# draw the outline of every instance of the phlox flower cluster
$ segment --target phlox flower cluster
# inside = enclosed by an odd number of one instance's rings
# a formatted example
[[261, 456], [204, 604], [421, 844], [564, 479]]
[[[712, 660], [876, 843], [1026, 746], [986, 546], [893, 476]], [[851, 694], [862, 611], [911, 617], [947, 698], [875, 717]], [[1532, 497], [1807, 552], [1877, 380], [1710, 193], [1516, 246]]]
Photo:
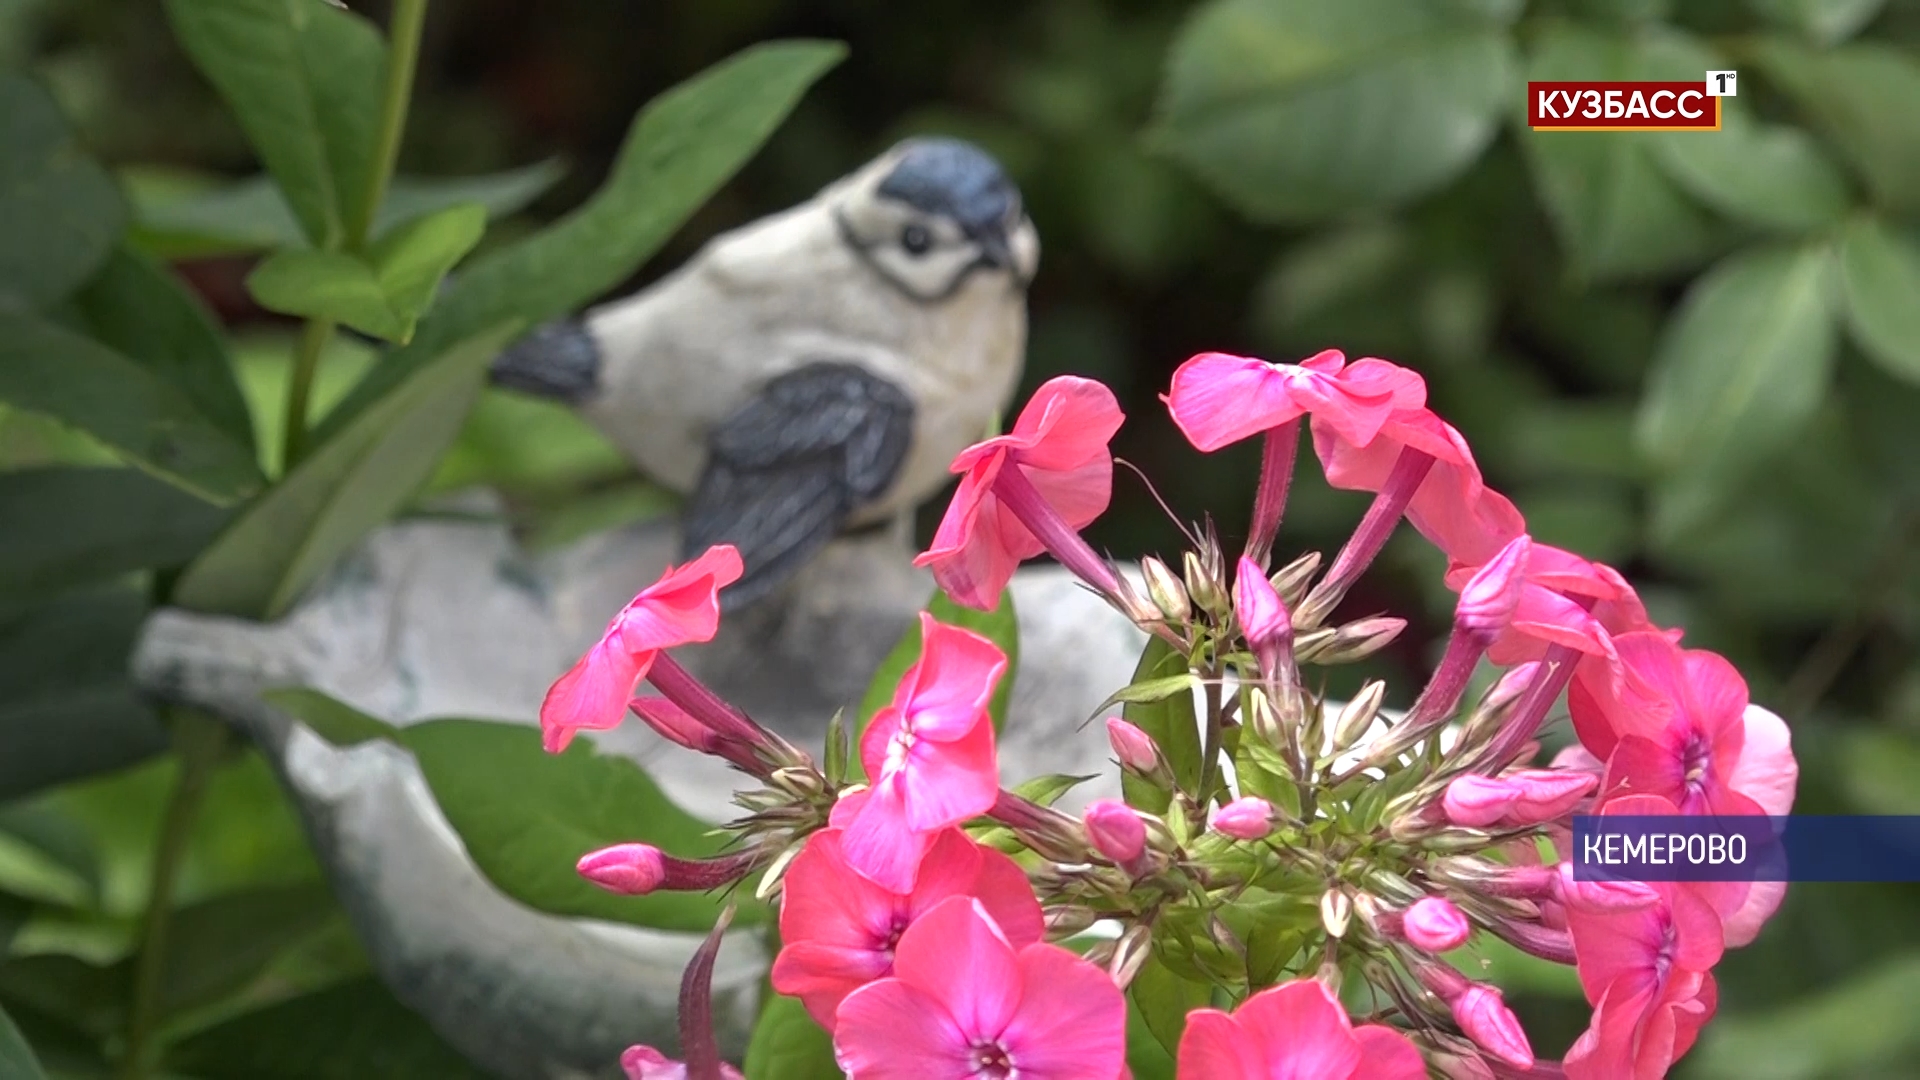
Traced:
[[[677, 744], [722, 757], [753, 779], [727, 855], [696, 861], [632, 843], [585, 854], [579, 872], [614, 892], [725, 888], [744, 881], [779, 904], [780, 947], [771, 980], [831, 1034], [839, 1067], [854, 1078], [1108, 1080], [1126, 1076], [1127, 992], [1144, 976], [1198, 993], [1177, 1039], [1179, 1076], [1199, 1080], [1572, 1077], [1576, 1080], [1653, 1080], [1687, 1052], [1716, 1008], [1713, 968], [1726, 950], [1750, 943], [1782, 900], [1784, 886], [1578, 881], [1567, 864], [1573, 815], [1783, 815], [1791, 808], [1798, 773], [1784, 722], [1755, 703], [1730, 664], [1654, 624], [1627, 581], [1613, 569], [1531, 539], [1515, 505], [1487, 486], [1463, 436], [1428, 408], [1421, 376], [1390, 362], [1327, 351], [1292, 365], [1210, 352], [1183, 364], [1164, 399], [1176, 426], [1203, 452], [1259, 437], [1264, 459], [1247, 543], [1231, 558], [1207, 529], [1178, 560], [1144, 559], [1136, 585], [1080, 536], [1109, 504], [1119, 407], [1106, 386], [1070, 376], [1042, 385], [1010, 429], [957, 457], [958, 488], [922, 564], [957, 603], [992, 610], [1022, 561], [1047, 553], [1152, 636], [1135, 682], [1115, 695], [1130, 711], [1106, 722], [1125, 800], [1096, 800], [1077, 817], [1002, 784], [989, 705], [1008, 663], [992, 640], [922, 615], [920, 656], [857, 741], [835, 720], [821, 761], [770, 733], [696, 681], [665, 650], [714, 636], [718, 591], [741, 573], [737, 554], [718, 547], [639, 594], [549, 695], [540, 716], [549, 749], [634, 714]], [[1331, 619], [1402, 518], [1444, 554], [1457, 604], [1443, 655], [1404, 713], [1387, 715], [1379, 681], [1339, 705], [1320, 699], [1306, 669], [1358, 661], [1387, 645], [1406, 625], [1396, 618]], [[1593, 1021], [1559, 1061], [1538, 1054], [1498, 988], [1470, 977], [1456, 952], [1488, 938], [1577, 970]], [[1351, 538], [1325, 564], [1317, 552], [1273, 560], [1303, 429], [1331, 485], [1374, 494]], [[690, 968], [682, 1002], [682, 1063], [637, 1046], [624, 1061], [630, 1077], [731, 1077], [714, 1048], [705, 986], [719, 930]], [[1562, 699], [1579, 742], [1542, 763], [1539, 733]], [[1470, 677], [1486, 664], [1498, 669], [1492, 688], [1469, 699]]]

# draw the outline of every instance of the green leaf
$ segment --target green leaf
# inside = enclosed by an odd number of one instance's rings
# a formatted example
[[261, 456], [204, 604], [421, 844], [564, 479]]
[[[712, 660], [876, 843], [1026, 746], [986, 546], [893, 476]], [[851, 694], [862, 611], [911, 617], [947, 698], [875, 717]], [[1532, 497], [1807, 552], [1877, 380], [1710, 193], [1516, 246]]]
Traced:
[[0, 597], [46, 596], [77, 584], [90, 583], [145, 568], [182, 565], [199, 553], [225, 523], [226, 512], [132, 469], [51, 467], [0, 472], [0, 517], [9, 523], [0, 533]]
[[120, 1029], [126, 1009], [126, 993], [131, 984], [120, 970], [64, 954], [44, 953], [11, 959], [0, 967], [0, 998], [10, 1007], [17, 1007], [23, 1020], [33, 1013], [44, 1014], [98, 1038]]
[[1863, 178], [1882, 209], [1902, 213], [1920, 212], [1920, 126], [1912, 122], [1920, 110], [1920, 66], [1908, 51], [1881, 44], [1860, 44], [1819, 51], [1781, 40], [1763, 42], [1754, 54], [1770, 81], [1784, 91], [1847, 158]]
[[111, 177], [75, 146], [70, 128], [51, 97], [35, 80], [16, 72], [0, 72], [0, 237], [0, 297], [13, 295], [26, 307], [42, 307], [64, 297], [94, 273], [113, 246], [127, 213]]
[[1716, 132], [1675, 133], [1654, 139], [1651, 144], [1666, 173], [1692, 196], [1732, 219], [1764, 228], [1789, 232], [1808, 232], [1838, 222], [1850, 204], [1846, 179], [1813, 139], [1796, 127], [1760, 123], [1751, 119], [1728, 98], [1722, 98], [1722, 129]]
[[570, 312], [626, 279], [743, 164], [788, 114], [807, 88], [845, 55], [835, 42], [791, 41], [756, 45], [654, 99], [636, 118], [608, 180], [589, 202], [534, 236], [492, 252], [464, 269], [410, 345], [388, 356], [328, 417], [319, 430], [322, 439], [351, 422], [451, 342], [516, 315], [530, 325]]
[[839, 1080], [844, 1076], [835, 1061], [831, 1036], [815, 1022], [798, 999], [774, 994], [769, 998], [754, 1027], [744, 1060], [743, 1072], [748, 1080]]
[[1755, 249], [1727, 258], [1693, 284], [1661, 337], [1636, 430], [1639, 446], [1660, 470], [1685, 482], [1711, 481], [1715, 488], [1746, 474], [1788, 444], [1805, 428], [1826, 397], [1835, 357], [1835, 330], [1831, 298], [1831, 256], [1824, 247]]
[[[34, 906], [32, 902], [16, 896], [0, 893], [0, 958], [5, 958], [16, 936], [33, 914]], [[0, 1010], [0, 1015], [4, 1015], [4, 1010]]]
[[64, 595], [48, 604], [0, 616], [0, 802], [62, 783], [136, 763], [167, 748], [166, 735], [127, 676], [127, 660], [146, 607], [130, 589], [108, 589]]
[[1913, 783], [1916, 769], [1920, 769], [1920, 740], [1908, 733], [1878, 728], [1847, 732], [1840, 744], [1841, 774], [1853, 803], [1864, 813], [1898, 816], [1920, 814], [1920, 792]]
[[1857, 975], [1839, 986], [1813, 993], [1789, 1006], [1766, 1013], [1727, 1016], [1708, 1026], [1692, 1058], [1690, 1074], [1709, 1080], [1799, 1080], [1806, 1077], [1887, 1077], [1909, 1074], [1916, 1053], [1920, 1053], [1920, 1029], [1912, 1021], [1912, 1003], [1920, 993], [1920, 953], [1908, 953]]
[[283, 953], [322, 930], [341, 912], [326, 885], [316, 882], [238, 891], [182, 907], [172, 913], [167, 958], [158, 1001], [161, 1018], [169, 1018], [224, 1001], [255, 983]]
[[1911, 382], [1920, 382], [1920, 243], [1871, 218], [1852, 222], [1841, 237], [1840, 258], [1846, 310], [1853, 337], [1865, 353], [1889, 373]]
[[[717, 894], [663, 892], [641, 897], [616, 896], [586, 882], [573, 868], [580, 857], [599, 848], [630, 841], [648, 842], [679, 857], [696, 858], [719, 854], [725, 841], [707, 825], [674, 805], [637, 764], [623, 758], [599, 755], [583, 740], [557, 756], [543, 752], [536, 728], [478, 720], [440, 719], [398, 728], [391, 738], [414, 753], [437, 802], [478, 867], [504, 893], [536, 909], [554, 914], [603, 919], [664, 929], [703, 932], [711, 928], [724, 899]], [[319, 728], [356, 738], [372, 732], [379, 721], [343, 718], [347, 706], [305, 690], [269, 693], [268, 701]], [[737, 923], [748, 926], [766, 916], [765, 908], [736, 895], [743, 904]]]
[[93, 337], [143, 366], [184, 395], [205, 419], [239, 445], [250, 448], [255, 445], [251, 417], [224, 340], [215, 322], [191, 293], [169, 271], [123, 244], [111, 254], [102, 270], [76, 296], [77, 307]]
[[31, 1048], [4, 1009], [0, 1009], [0, 1074], [12, 1080], [47, 1080]]
[[331, 251], [283, 250], [263, 261], [246, 279], [249, 291], [264, 308], [285, 314], [334, 320], [377, 337], [401, 343], [411, 340], [418, 317], [432, 304], [440, 282], [458, 261], [478, 243], [485, 229], [485, 208], [469, 202], [416, 219], [380, 238], [363, 256]]
[[[939, 622], [971, 631], [992, 641], [1007, 656], [1007, 666], [989, 704], [991, 718], [996, 732], [1003, 730], [1019, 663], [1018, 622], [1011, 591], [1003, 591], [999, 605], [992, 612], [983, 612], [957, 603], [937, 588], [924, 610]], [[864, 777], [857, 760], [858, 734], [864, 732], [876, 714], [892, 702], [898, 685], [908, 669], [920, 659], [922, 645], [920, 624], [917, 620], [881, 663], [863, 696], [859, 711], [860, 721], [854, 742], [856, 760], [851, 763], [855, 772]]]
[[[1131, 702], [1124, 707], [1122, 717], [1151, 736], [1167, 760], [1177, 783], [1184, 790], [1197, 791], [1202, 770], [1203, 750], [1200, 739], [1197, 716], [1191, 694], [1176, 694], [1151, 702]], [[1132, 678], [1136, 684], [1186, 673], [1186, 659], [1160, 638], [1151, 638], [1146, 646]]]
[[1160, 1042], [1146, 1022], [1137, 1003], [1129, 996], [1127, 1030], [1127, 1061], [1133, 1080], [1175, 1080], [1175, 1057]]
[[285, 612], [304, 590], [368, 532], [400, 508], [428, 477], [441, 454], [451, 444], [479, 393], [486, 364], [518, 328], [508, 324], [486, 331], [440, 354], [432, 364], [415, 367], [405, 384], [312, 451], [295, 469], [247, 507], [205, 553], [190, 566], [175, 586], [172, 603], [196, 610], [254, 618], [274, 618]]
[[200, 413], [185, 394], [146, 364], [48, 320], [23, 312], [0, 311], [0, 400], [47, 415], [81, 429], [123, 454], [129, 461], [212, 502], [227, 503], [256, 489], [262, 481], [250, 446], [239, 443]]
[[1748, 0], [1749, 7], [1781, 27], [1798, 32], [1817, 44], [1832, 45], [1851, 37], [1873, 20], [1885, 5], [1885, 0]]
[[1178, 694], [1190, 694], [1201, 685], [1198, 677], [1189, 671], [1178, 674], [1136, 681], [1115, 692], [1094, 711], [1100, 713], [1117, 704], [1149, 704], [1163, 701]]
[[[0, 807], [0, 833], [32, 852], [60, 875], [70, 880], [83, 901], [97, 903], [102, 889], [101, 858], [92, 837], [78, 820], [55, 808], [35, 801]], [[4, 956], [5, 948], [0, 944], [0, 956]]]
[[1310, 222], [1355, 211], [1397, 206], [1442, 187], [1465, 171], [1493, 140], [1501, 113], [1517, 90], [1509, 35], [1500, 22], [1466, 10], [1467, 5], [1381, 0], [1327, 4], [1311, 0], [1216, 0], [1197, 11], [1172, 45], [1151, 139], [1246, 215], [1262, 222]]
[[374, 1080], [481, 1080], [485, 1076], [440, 1039], [427, 1023], [396, 1000], [379, 980], [367, 977], [250, 1012], [178, 1042], [167, 1049], [163, 1060], [167, 1071], [204, 1080]]
[[334, 247], [355, 239], [345, 234], [366, 196], [386, 60], [381, 36], [365, 19], [321, 0], [166, 0], [166, 9], [178, 40], [203, 74], [214, 84], [279, 186], [309, 239], [317, 246]]
[[1168, 1054], [1177, 1056], [1179, 1043], [1188, 1013], [1193, 1009], [1206, 1006], [1211, 1001], [1211, 988], [1208, 984], [1184, 978], [1171, 971], [1157, 957], [1147, 961], [1129, 987], [1129, 998], [1138, 1010], [1146, 1026]]
[[1049, 774], [1026, 780], [1011, 789], [1014, 794], [1043, 806], [1051, 806], [1074, 787], [1096, 777], [1091, 774], [1083, 775]]
[[[1720, 133], [1564, 132], [1523, 130], [1518, 132], [1539, 196], [1579, 278], [1601, 280], [1670, 271], [1703, 262], [1721, 242], [1722, 231], [1711, 215], [1684, 192], [1659, 165], [1655, 151], [1661, 140], [1712, 139]], [[1698, 79], [1706, 69], [1725, 66], [1688, 38], [1667, 29], [1649, 28], [1634, 34], [1604, 32], [1563, 24], [1551, 24], [1536, 39], [1526, 75], [1530, 81], [1576, 80]]]
[[[184, 195], [142, 182], [140, 176], [123, 176], [134, 202], [136, 243], [151, 254], [168, 257], [200, 257], [309, 246], [307, 238], [272, 178], [261, 176]], [[464, 203], [480, 203], [492, 221], [516, 214], [550, 189], [567, 172], [559, 160], [551, 159], [515, 169], [491, 174], [443, 178], [394, 176], [372, 229], [376, 240], [396, 225]]]

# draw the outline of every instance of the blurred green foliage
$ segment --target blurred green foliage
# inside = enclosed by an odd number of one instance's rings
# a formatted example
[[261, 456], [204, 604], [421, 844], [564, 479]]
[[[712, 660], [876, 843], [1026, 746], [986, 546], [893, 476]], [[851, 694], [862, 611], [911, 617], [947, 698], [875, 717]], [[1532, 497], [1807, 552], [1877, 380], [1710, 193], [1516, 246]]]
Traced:
[[[1540, 538], [1619, 565], [1691, 643], [1725, 652], [1795, 731], [1805, 812], [1913, 812], [1920, 799], [1920, 235], [1920, 2], [1910, 0], [1257, 0], [674, 4], [485, 0], [434, 6], [425, 29], [412, 122], [384, 202], [368, 207], [353, 182], [360, 138], [314, 115], [317, 143], [276, 146], [281, 122], [227, 111], [239, 74], [198, 73], [159, 6], [99, 0], [0, 1], [0, 63], [34, 73], [0, 94], [0, 517], [0, 734], [0, 799], [139, 761], [166, 746], [166, 729], [118, 675], [140, 613], [286, 465], [284, 412], [293, 329], [264, 309], [323, 314], [412, 345], [390, 355], [337, 336], [313, 355], [315, 439], [379, 436], [379, 400], [496, 323], [537, 319], [672, 266], [715, 231], [800, 200], [903, 133], [936, 130], [969, 136], [1000, 156], [1021, 185], [1043, 238], [1027, 386], [1068, 370], [1112, 383], [1132, 418], [1117, 443], [1179, 514], [1242, 530], [1258, 455], [1242, 447], [1203, 457], [1184, 444], [1155, 400], [1175, 364], [1204, 348], [1290, 359], [1330, 346], [1413, 365]], [[11, 806], [0, 818], [0, 940], [12, 939], [0, 1000], [52, 1070], [81, 1069], [120, 998], [83, 989], [130, 954], [170, 759]], [[1920, 890], [1898, 886], [1798, 886], [1764, 938], [1722, 965], [1722, 1017], [1680, 1071], [1699, 1076], [1899, 1076], [1920, 1071], [1920, 1031], [1905, 997], [1920, 950]], [[489, 391], [447, 413], [397, 482], [342, 496], [364, 454], [312, 481], [318, 504], [356, 503], [355, 522], [332, 550], [428, 491], [492, 482], [530, 542], [554, 543], [670, 504], [566, 413]], [[650, 217], [600, 183], [630, 167], [620, 150], [638, 105], [753, 42], [784, 35], [843, 39], [851, 52], [726, 188]], [[1718, 133], [1548, 133], [1524, 128], [1525, 78], [1696, 78], [1706, 69], [1741, 71]], [[231, 826], [229, 877], [201, 869], [197, 835], [176, 896], [196, 904], [203, 873], [302, 926], [284, 812], [228, 808], [221, 785], [245, 763], [219, 766], [201, 830]], [[426, 309], [417, 282], [372, 250], [313, 261], [357, 221], [375, 238], [424, 215], [478, 205], [491, 220], [448, 297]], [[1350, 607], [1427, 613], [1387, 663], [1413, 686], [1448, 613], [1432, 554], [1403, 534]], [[1179, 536], [1142, 485], [1124, 472], [1092, 539], [1123, 557], [1178, 548]], [[1360, 506], [1303, 470], [1282, 544], [1330, 549]], [[1564, 985], [1519, 976], [1510, 984], [1542, 1051], [1559, 1053], [1586, 1018]], [[618, 219], [647, 234], [559, 275], [529, 275], [526, 238], [594, 235]], [[325, 552], [270, 566], [212, 606], [277, 610], [324, 566]], [[294, 303], [247, 280], [266, 252], [310, 277]], [[325, 977], [253, 974], [254, 1005], [323, 992]], [[332, 23], [354, 65], [364, 72], [377, 39]], [[313, 274], [353, 291], [356, 304], [314, 306]], [[459, 252], [430, 245], [415, 252], [433, 279]], [[132, 506], [149, 531], [131, 538], [113, 526]], [[590, 209], [543, 234], [532, 225], [585, 203]], [[138, 387], [140, 412], [99, 412]], [[59, 512], [58, 534], [12, 528]], [[294, 54], [314, 43], [281, 36], [262, 45]], [[386, 3], [353, 4], [385, 26]]]

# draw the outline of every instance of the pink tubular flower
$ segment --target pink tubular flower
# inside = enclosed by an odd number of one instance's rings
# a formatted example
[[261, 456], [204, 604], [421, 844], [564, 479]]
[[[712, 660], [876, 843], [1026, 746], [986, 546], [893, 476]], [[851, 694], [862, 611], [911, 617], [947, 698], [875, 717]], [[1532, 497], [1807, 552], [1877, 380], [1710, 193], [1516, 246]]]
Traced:
[[1437, 953], [1450, 951], [1466, 943], [1472, 932], [1472, 927], [1465, 914], [1453, 903], [1441, 897], [1429, 896], [1417, 901], [1405, 911], [1402, 921], [1402, 932], [1409, 943], [1428, 952]]
[[1083, 815], [1084, 826], [1089, 841], [1094, 849], [1131, 873], [1139, 870], [1146, 848], [1146, 830], [1139, 814], [1123, 802], [1103, 798], [1088, 805]]
[[715, 888], [738, 880], [751, 869], [755, 860], [750, 852], [741, 852], [712, 859], [690, 860], [671, 856], [648, 844], [624, 843], [589, 852], [577, 862], [576, 869], [580, 875], [603, 889], [625, 895], [644, 895], [657, 891], [700, 891]]
[[1235, 619], [1259, 662], [1263, 673], [1272, 676], [1291, 642], [1292, 632], [1291, 617], [1282, 599], [1260, 567], [1250, 559], [1243, 557], [1238, 562], [1235, 582], [1232, 591]]
[[[687, 1080], [688, 1074], [686, 1065], [668, 1058], [659, 1051], [647, 1046], [632, 1046], [621, 1055], [621, 1063], [628, 1080]], [[722, 1062], [720, 1069], [721, 1080], [744, 1080], [742, 1072], [730, 1065]]]
[[1449, 1003], [1452, 1014], [1464, 1033], [1489, 1054], [1501, 1062], [1522, 1070], [1532, 1069], [1535, 1057], [1520, 1021], [1505, 1004], [1501, 992], [1492, 986], [1481, 983], [1473, 983]]
[[1190, 1011], [1178, 1054], [1178, 1075], [1207, 1080], [1426, 1080], [1427, 1068], [1418, 1050], [1399, 1031], [1378, 1024], [1354, 1028], [1344, 1008], [1319, 980], [1301, 979], [1265, 990], [1249, 998], [1231, 1015], [1213, 1008]]
[[1394, 386], [1380, 379], [1379, 361], [1361, 361], [1349, 367], [1341, 351], [1327, 349], [1293, 366], [1221, 353], [1203, 353], [1190, 358], [1174, 373], [1170, 393], [1163, 397], [1176, 424], [1196, 448], [1208, 453], [1310, 414], [1351, 441], [1364, 445], [1372, 440], [1395, 406]]
[[1014, 1076], [1036, 1080], [1116, 1080], [1125, 1070], [1126, 999], [1105, 972], [1065, 949], [1037, 942], [1015, 948], [978, 901], [954, 896], [930, 909], [903, 934], [895, 954], [894, 974], [855, 991], [839, 1007], [835, 1037], [836, 1059], [852, 1080], [956, 1080]]
[[905, 895], [891, 893], [856, 873], [846, 861], [838, 828], [813, 835], [785, 874], [780, 919], [782, 948], [772, 968], [771, 983], [777, 992], [799, 998], [820, 1025], [832, 1033], [839, 1004], [852, 992], [892, 973], [896, 947], [905, 931], [930, 909], [952, 896], [976, 898], [1015, 949], [1040, 940], [1044, 930], [1042, 911], [1022, 870], [1007, 856], [976, 844], [958, 829], [943, 830], [933, 843], [916, 874], [914, 888]]
[[656, 583], [642, 590], [609, 624], [601, 640], [549, 689], [539, 713], [545, 749], [556, 754], [567, 746], [577, 730], [605, 730], [617, 726], [624, 717], [635, 683], [646, 675], [660, 649], [710, 640], [717, 630], [719, 618], [718, 591], [741, 577], [743, 566], [735, 548], [719, 544], [684, 566], [668, 569]]
[[1596, 787], [1599, 779], [1590, 773], [1549, 769], [1522, 769], [1496, 777], [1464, 774], [1451, 781], [1441, 803], [1451, 823], [1476, 829], [1497, 824], [1527, 826], [1553, 821], [1567, 814]]
[[1111, 391], [1099, 382], [1065, 375], [1041, 385], [1017, 419], [1011, 433], [973, 445], [955, 458], [951, 470], [963, 476], [929, 549], [915, 559], [915, 565], [930, 567], [938, 584], [956, 601], [982, 610], [992, 610], [1019, 563], [1049, 550], [1083, 578], [1112, 595], [1119, 585], [1110, 571], [1076, 535], [1106, 509], [1111, 495], [1112, 458], [1107, 446], [1124, 418]]
[[923, 656], [903, 676], [892, 703], [876, 715], [860, 743], [862, 762], [873, 783], [868, 797], [848, 824], [842, 842], [848, 862], [875, 883], [897, 894], [912, 891], [914, 872], [937, 832], [990, 810], [999, 794], [994, 735], [988, 712], [988, 703], [1007, 665], [1006, 656], [989, 640], [921, 613]]
[[1213, 830], [1235, 839], [1251, 841], [1261, 839], [1271, 833], [1274, 820], [1274, 810], [1270, 803], [1256, 796], [1244, 796], [1229, 803], [1215, 812], [1211, 824]]
[[1109, 717], [1106, 722], [1110, 744], [1118, 760], [1123, 767], [1142, 774], [1151, 773], [1157, 768], [1159, 760], [1157, 747], [1150, 736], [1137, 726], [1119, 717]]

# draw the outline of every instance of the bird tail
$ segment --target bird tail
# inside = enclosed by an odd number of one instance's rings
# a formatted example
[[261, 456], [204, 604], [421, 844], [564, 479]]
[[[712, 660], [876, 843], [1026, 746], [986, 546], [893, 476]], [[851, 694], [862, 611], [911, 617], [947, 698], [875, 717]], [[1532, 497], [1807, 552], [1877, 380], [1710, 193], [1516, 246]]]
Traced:
[[602, 362], [599, 346], [583, 321], [577, 318], [563, 318], [543, 324], [513, 343], [493, 361], [490, 378], [494, 385], [572, 404], [585, 400], [597, 390]]

